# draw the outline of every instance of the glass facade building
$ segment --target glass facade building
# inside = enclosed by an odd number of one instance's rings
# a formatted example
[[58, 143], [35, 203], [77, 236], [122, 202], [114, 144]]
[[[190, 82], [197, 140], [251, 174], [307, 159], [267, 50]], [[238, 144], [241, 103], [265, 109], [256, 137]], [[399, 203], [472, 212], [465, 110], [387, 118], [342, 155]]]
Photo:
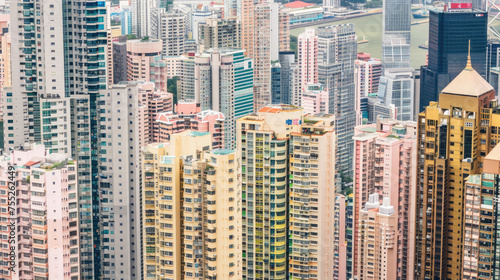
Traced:
[[419, 111], [423, 111], [425, 107], [429, 105], [429, 102], [438, 100], [438, 95], [444, 87], [448, 84], [464, 69], [468, 52], [470, 39], [470, 53], [472, 65], [477, 72], [482, 76], [486, 78], [486, 73], [487, 67], [486, 63], [487, 31], [488, 18], [487, 13], [477, 10], [456, 11], [430, 10], [429, 23], [429, 34], [428, 65], [421, 68], [420, 107]]

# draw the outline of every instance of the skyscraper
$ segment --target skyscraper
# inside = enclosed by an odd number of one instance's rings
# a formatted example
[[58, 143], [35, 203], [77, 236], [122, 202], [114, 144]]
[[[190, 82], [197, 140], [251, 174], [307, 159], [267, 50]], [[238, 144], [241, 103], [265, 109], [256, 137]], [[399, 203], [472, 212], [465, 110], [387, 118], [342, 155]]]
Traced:
[[353, 24], [346, 24], [344, 25], [320, 26], [318, 29], [318, 81], [324, 85], [329, 91], [329, 113], [335, 115], [336, 119], [336, 125], [335, 130], [337, 134], [337, 169], [341, 171], [349, 177], [352, 175], [353, 142], [352, 138], [356, 124], [354, 72], [354, 62], [356, 58], [357, 48], [357, 42]]
[[384, 74], [380, 79], [377, 96], [379, 101], [387, 106], [393, 104], [396, 110], [396, 114], [395, 119], [403, 121], [413, 121], [415, 116], [414, 107], [415, 94], [413, 75], [413, 71], [410, 67], [405, 69], [398, 69], [386, 70]]
[[[6, 127], [7, 148], [21, 145], [27, 142], [41, 142], [52, 152], [71, 154], [78, 161], [78, 194], [79, 198], [81, 279], [93, 279], [100, 278], [105, 264], [101, 260], [100, 206], [98, 169], [98, 114], [97, 107], [99, 90], [106, 89], [107, 79], [106, 55], [107, 43], [107, 8], [103, 1], [88, 3], [82, 0], [59, 3], [48, 1], [41, 3], [29, 0], [20, 5], [15, 1], [11, 2], [12, 10], [17, 18], [12, 19], [21, 23], [12, 25], [12, 72], [13, 76], [12, 101], [17, 107], [9, 117], [14, 120], [12, 128]], [[37, 29], [44, 30], [43, 36], [37, 33]], [[85, 28], [80, 24], [86, 22]]]
[[[289, 173], [292, 179], [289, 184], [289, 243], [289, 279], [302, 279], [306, 278], [319, 279], [330, 279], [334, 273], [334, 262], [340, 249], [335, 241], [341, 238], [338, 234], [342, 231], [338, 228], [341, 224], [340, 219], [336, 225], [332, 215], [335, 211], [336, 204], [335, 187], [335, 142], [334, 125], [335, 121], [333, 115], [323, 115], [323, 117], [308, 116], [304, 121], [299, 132], [292, 132], [290, 136], [290, 152]], [[337, 262], [346, 261], [344, 259]]]
[[238, 171], [239, 159], [234, 151], [222, 149], [210, 150], [211, 137], [209, 132], [185, 132], [173, 135], [169, 143], [147, 145], [143, 153], [143, 181], [142, 196], [144, 205], [142, 215], [144, 223], [144, 263], [145, 279], [219, 279], [242, 278], [242, 233], [241, 182]]
[[423, 111], [425, 107], [429, 105], [429, 102], [438, 100], [438, 94], [464, 69], [470, 41], [470, 54], [473, 68], [482, 76], [486, 78], [486, 57], [488, 16], [485, 12], [473, 9], [456, 9], [448, 8], [444, 10], [430, 10], [429, 23], [429, 34], [428, 65], [421, 67], [420, 94], [420, 111]]
[[152, 10], [156, 7], [153, 0], [131, 0], [132, 20], [132, 34], [136, 35], [138, 38], [142, 38], [147, 37], [151, 35], [150, 30], [151, 32], [151, 14]]
[[0, 240], [1, 250], [0, 279], [33, 279], [37, 278], [54, 279], [80, 279], [79, 238], [77, 183], [77, 163], [64, 154], [48, 154], [44, 146], [39, 144], [26, 144], [11, 151], [0, 159], [0, 179], [2, 183], [0, 187], [2, 228], [0, 233], [5, 237]]
[[411, 0], [388, 0], [383, 2], [383, 27], [382, 50], [382, 64], [384, 69], [402, 68], [406, 68], [410, 67], [410, 32], [412, 15], [411, 14]]
[[299, 76], [301, 88], [303, 92], [305, 89], [305, 85], [309, 83], [318, 83], [318, 38], [315, 34], [315, 28], [306, 28], [305, 32], [298, 36], [298, 58], [297, 60], [299, 68]]
[[198, 38], [195, 38], [200, 46], [200, 50], [201, 52], [206, 49], [215, 48], [224, 48], [241, 49], [241, 24], [236, 18], [226, 19], [211, 18], [207, 18], [204, 23], [200, 23], [198, 27]]
[[[366, 280], [366, 269], [363, 273], [360, 269], [366, 266], [366, 256], [362, 249], [363, 235], [368, 234], [369, 230], [361, 226], [361, 213], [369, 201], [370, 194], [378, 194], [380, 198], [388, 199], [396, 222], [393, 238], [394, 242], [391, 247], [399, 258], [398, 262], [390, 264], [397, 271], [393, 276], [402, 279], [413, 279], [414, 241], [412, 235], [415, 224], [415, 213], [411, 208], [414, 204], [416, 193], [416, 140], [417, 124], [413, 122], [404, 122], [388, 119], [378, 119], [376, 124], [364, 125], [356, 127], [355, 134], [353, 138], [355, 147], [354, 166], [355, 173], [354, 182], [354, 231], [353, 243], [354, 275]], [[382, 254], [381, 248], [377, 246], [374, 254], [378, 256]]]
[[481, 174], [483, 170], [483, 160], [500, 139], [496, 129], [500, 124], [500, 115], [496, 109], [495, 93], [492, 86], [472, 68], [470, 59], [468, 59], [466, 68], [449, 84], [443, 89], [438, 102], [431, 102], [419, 116], [418, 145], [418, 159], [417, 174], [417, 192], [416, 255], [415, 259], [416, 277], [420, 279], [461, 279], [463, 267], [464, 206], [465, 178], [472, 174]]
[[498, 279], [500, 276], [500, 265], [498, 258], [500, 251], [498, 235], [500, 232], [496, 226], [500, 221], [500, 216], [497, 197], [500, 191], [500, 145], [496, 145], [484, 159], [484, 166], [482, 174], [471, 174], [465, 181], [464, 225], [463, 238], [464, 243], [463, 264], [463, 279]]
[[100, 148], [99, 153], [100, 171], [99, 190], [101, 202], [100, 220], [101, 224], [102, 252], [102, 264], [114, 264], [102, 266], [103, 274], [110, 278], [136, 279], [141, 274], [142, 250], [141, 245], [142, 241], [140, 207], [140, 184], [141, 180], [140, 167], [140, 146], [146, 144], [148, 136], [147, 131], [140, 131], [141, 127], [146, 127], [145, 118], [142, 113], [146, 107], [140, 101], [140, 84], [136, 82], [130, 82], [111, 86], [106, 90], [101, 90], [99, 107], [101, 120], [99, 132]]
[[151, 15], [151, 38], [162, 40], [162, 56], [178, 56], [184, 53], [185, 45], [186, 19], [186, 15], [179, 11], [172, 10], [167, 12], [162, 8], [157, 8]]

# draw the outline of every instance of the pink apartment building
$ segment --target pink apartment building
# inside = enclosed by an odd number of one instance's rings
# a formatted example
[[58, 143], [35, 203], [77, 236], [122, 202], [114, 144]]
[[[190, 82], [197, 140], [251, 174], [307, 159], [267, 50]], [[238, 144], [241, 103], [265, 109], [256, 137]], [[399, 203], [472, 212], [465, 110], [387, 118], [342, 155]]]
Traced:
[[378, 193], [369, 195], [369, 201], [365, 203], [365, 207], [360, 212], [360, 227], [362, 230], [359, 236], [359, 247], [358, 280], [367, 280], [382, 279], [386, 280], [409, 279], [407, 278], [398, 278], [398, 267], [396, 264], [400, 262], [398, 258], [397, 239], [397, 229], [398, 225], [397, 216], [387, 197], [383, 198], [383, 205], [380, 205]]
[[140, 82], [138, 91], [139, 97], [139, 117], [142, 121], [140, 123], [141, 135], [144, 139], [142, 142], [146, 144], [153, 142], [154, 136], [153, 136], [156, 125], [156, 119], [159, 113], [168, 112], [172, 111], [173, 107], [173, 96], [171, 93], [155, 90], [155, 84], [151, 82]]
[[169, 112], [164, 112], [157, 115], [153, 132], [153, 141], [159, 143], [167, 142], [170, 141], [170, 135], [182, 132], [183, 131], [190, 130], [202, 132], [210, 132], [212, 135], [212, 147], [215, 149], [221, 149], [224, 145], [224, 122], [225, 118], [222, 113], [210, 110], [200, 111], [200, 106], [193, 102], [185, 102], [181, 101], [176, 105], [177, 113]]
[[382, 73], [382, 65], [380, 60], [371, 58], [370, 54], [366, 53], [357, 53], [357, 60], [355, 60], [355, 93], [356, 121], [357, 126], [362, 124], [361, 105], [361, 98], [377, 94], [380, 80]]
[[163, 59], [161, 55], [162, 47], [162, 40], [127, 40], [127, 81], [139, 81], [141, 80], [155, 83], [156, 88], [162, 91], [167, 91], [167, 80], [169, 71], [168, 70], [167, 61]]
[[329, 95], [328, 91], [324, 89], [322, 84], [318, 83], [309, 83], [305, 85], [305, 90], [302, 95], [301, 107], [304, 109], [304, 113], [309, 114], [318, 114], [323, 113], [327, 114], [329, 111]]
[[307, 83], [318, 83], [318, 37], [315, 33], [315, 28], [306, 28], [304, 33], [300, 34], [298, 37], [298, 59], [297, 59], [299, 67], [298, 69], [300, 85], [302, 89], [305, 89]]
[[[52, 154], [48, 155], [43, 145], [29, 144], [12, 151], [10, 155], [4, 155], [0, 161], [0, 173], [1, 221], [2, 225], [1, 230], [0, 248], [3, 262], [1, 279], [79, 279], [80, 268], [79, 251], [78, 205], [77, 188], [77, 164], [64, 154]], [[14, 201], [15, 205], [8, 204]]]
[[354, 194], [353, 267], [359, 267], [360, 261], [363, 257], [360, 250], [359, 242], [363, 229], [360, 225], [360, 214], [363, 207], [368, 201], [370, 195], [375, 193], [389, 200], [390, 205], [394, 207], [395, 214], [398, 226], [396, 233], [397, 243], [396, 248], [401, 260], [397, 265], [400, 279], [413, 279], [414, 240], [410, 237], [414, 234], [415, 215], [414, 206], [416, 195], [416, 140], [417, 124], [413, 122], [404, 122], [388, 119], [383, 120], [379, 119], [376, 124], [357, 126], [353, 139], [355, 143], [354, 166]]

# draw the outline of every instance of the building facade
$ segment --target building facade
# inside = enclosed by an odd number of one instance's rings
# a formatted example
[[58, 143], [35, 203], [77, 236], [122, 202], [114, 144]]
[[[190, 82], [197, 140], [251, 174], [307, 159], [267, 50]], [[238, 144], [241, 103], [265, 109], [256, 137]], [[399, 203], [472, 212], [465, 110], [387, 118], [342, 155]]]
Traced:
[[241, 239], [242, 234], [241, 227], [241, 180], [237, 172], [239, 160], [234, 151], [228, 150], [210, 150], [211, 137], [209, 133], [191, 132], [185, 132], [172, 136], [170, 143], [148, 145], [143, 152], [143, 187], [144, 253], [144, 261], [145, 279], [156, 279], [165, 277], [178, 280], [181, 276], [186, 279], [215, 279], [219, 277], [241, 279], [242, 254]]
[[[442, 10], [429, 10], [429, 35], [428, 64], [421, 67], [420, 108], [420, 113], [432, 101], [438, 101], [440, 92], [462, 71], [465, 66], [465, 62], [469, 49], [469, 39], [470, 41], [470, 53], [472, 65], [481, 76], [486, 77], [486, 70], [487, 30], [488, 18], [484, 11], [468, 9], [447, 9], [447, 11]], [[450, 30], [461, 30], [461, 32], [450, 32]]]
[[484, 165], [483, 160], [499, 140], [496, 131], [500, 116], [495, 109], [496, 105], [494, 90], [479, 73], [474, 70], [469, 58], [466, 68], [449, 84], [440, 92], [439, 103], [433, 102], [419, 115], [418, 146], [418, 157], [422, 159], [418, 163], [418, 190], [416, 207], [418, 219], [416, 225], [416, 275], [417, 279], [434, 278], [461, 278], [463, 269], [463, 248], [464, 220], [460, 218], [463, 214], [465, 186], [463, 180], [472, 174], [482, 174]]

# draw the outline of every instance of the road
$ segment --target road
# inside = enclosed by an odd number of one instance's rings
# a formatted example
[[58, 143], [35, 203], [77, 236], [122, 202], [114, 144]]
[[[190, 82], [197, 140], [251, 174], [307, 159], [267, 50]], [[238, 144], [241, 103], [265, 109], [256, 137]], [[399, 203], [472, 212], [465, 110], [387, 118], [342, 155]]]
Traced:
[[294, 29], [306, 27], [311, 26], [315, 26], [332, 22], [340, 21], [348, 19], [356, 18], [378, 14], [382, 13], [382, 11], [375, 11], [373, 12], [361, 13], [352, 15], [337, 17], [323, 19], [321, 20], [304, 23], [292, 25], [290, 27], [291, 30]]

